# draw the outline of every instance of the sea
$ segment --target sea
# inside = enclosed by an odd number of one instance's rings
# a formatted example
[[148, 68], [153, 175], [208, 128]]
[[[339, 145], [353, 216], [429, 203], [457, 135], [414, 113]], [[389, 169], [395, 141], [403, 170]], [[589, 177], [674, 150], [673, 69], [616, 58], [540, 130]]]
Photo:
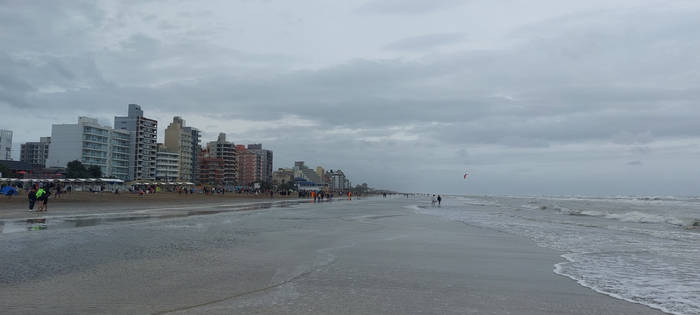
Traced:
[[583, 286], [613, 297], [645, 305], [672, 314], [700, 314], [700, 197], [635, 196], [597, 197], [575, 196], [560, 197], [480, 196], [447, 196], [440, 207], [433, 207], [429, 200], [419, 202], [412, 207], [416, 212], [518, 235], [531, 239], [540, 246], [563, 252], [562, 261], [553, 266], [553, 271], [557, 274], [571, 278]]

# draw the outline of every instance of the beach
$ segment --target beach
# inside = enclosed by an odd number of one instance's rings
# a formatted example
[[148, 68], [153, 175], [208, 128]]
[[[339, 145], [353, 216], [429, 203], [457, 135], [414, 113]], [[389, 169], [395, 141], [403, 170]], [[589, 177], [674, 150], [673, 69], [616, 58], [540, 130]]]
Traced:
[[598, 293], [554, 272], [554, 265], [564, 261], [561, 251], [544, 248], [527, 238], [423, 213], [411, 207], [419, 203], [411, 199], [356, 198], [331, 202], [312, 203], [307, 200], [199, 200], [192, 202], [164, 201], [128, 205], [75, 203], [76, 211], [56, 205], [55, 213], [50, 211], [43, 223], [26, 222], [38, 219], [17, 210], [3, 209], [3, 223], [13, 227], [0, 233], [0, 255], [3, 259], [3, 271], [0, 277], [0, 308], [6, 313], [64, 313], [317, 314], [662, 314], [656, 310]]

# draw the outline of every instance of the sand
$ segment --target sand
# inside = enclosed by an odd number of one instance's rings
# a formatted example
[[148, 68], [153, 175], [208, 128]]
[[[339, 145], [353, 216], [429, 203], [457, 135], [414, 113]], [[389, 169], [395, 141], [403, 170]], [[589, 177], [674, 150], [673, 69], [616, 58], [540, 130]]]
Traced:
[[[325, 203], [284, 204], [259, 210], [221, 212], [208, 215], [196, 215], [197, 211], [208, 211], [222, 204], [200, 203], [190, 216], [155, 220], [99, 224], [14, 233], [0, 234], [0, 255], [3, 259], [3, 271], [0, 275], [0, 308], [5, 313], [122, 313], [267, 314], [662, 314], [647, 307], [618, 300], [596, 293], [552, 272], [554, 264], [561, 261], [560, 253], [535, 246], [532, 242], [512, 235], [417, 214], [405, 206], [405, 201], [366, 199]], [[169, 211], [153, 205], [154, 212]]]

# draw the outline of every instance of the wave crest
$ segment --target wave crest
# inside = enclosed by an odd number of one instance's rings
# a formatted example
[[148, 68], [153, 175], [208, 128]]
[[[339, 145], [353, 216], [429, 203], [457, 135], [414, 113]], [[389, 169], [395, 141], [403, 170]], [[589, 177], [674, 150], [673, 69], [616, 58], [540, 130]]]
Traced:
[[633, 211], [621, 213], [614, 213], [592, 210], [585, 210], [575, 209], [559, 206], [552, 206], [527, 204], [522, 206], [522, 208], [532, 210], [536, 209], [541, 210], [548, 210], [550, 209], [567, 215], [580, 216], [602, 217], [608, 219], [632, 223], [663, 223], [690, 229], [700, 228], [700, 218], [679, 218], [671, 216], [665, 216], [656, 214], [652, 214], [638, 211]]

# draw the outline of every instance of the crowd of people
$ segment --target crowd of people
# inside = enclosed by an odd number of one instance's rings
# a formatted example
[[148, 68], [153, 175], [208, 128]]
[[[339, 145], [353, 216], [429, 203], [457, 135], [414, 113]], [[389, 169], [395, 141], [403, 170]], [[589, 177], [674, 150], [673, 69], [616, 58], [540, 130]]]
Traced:
[[[45, 187], [42, 183], [37, 185], [31, 185], [31, 186], [27, 193], [28, 203], [28, 211], [34, 211], [35, 203], [39, 202], [36, 212], [46, 212], [48, 209], [48, 202], [49, 198], [52, 194], [51, 191], [51, 187]], [[57, 185], [55, 189], [57, 198], [62, 193], [62, 189]]]
[[[311, 190], [302, 190], [298, 192], [298, 198], [310, 198], [314, 200], [314, 202], [326, 201], [330, 201], [336, 196], [334, 192], [329, 192], [322, 190], [317, 191]], [[352, 200], [352, 192], [348, 191], [347, 193], [341, 192], [339, 196], [346, 195], [348, 200]]]
[[[228, 193], [232, 194], [263, 195], [269, 195], [272, 199], [276, 194], [288, 196], [293, 193], [298, 195], [299, 198], [309, 198], [316, 202], [329, 201], [339, 196], [346, 197], [350, 201], [354, 195], [349, 191], [345, 192], [311, 191], [304, 190], [298, 191], [280, 191], [271, 189], [265, 190], [249, 188], [230, 189], [226, 189], [222, 187], [214, 187], [202, 186], [198, 187], [190, 186], [184, 186], [162, 187], [155, 185], [149, 185], [147, 186], [133, 186], [123, 187], [127, 192], [142, 195], [147, 195], [159, 193], [164, 191], [169, 192], [176, 192], [180, 195], [185, 194], [200, 194], [207, 195], [224, 194]], [[59, 183], [47, 182], [49, 183], [34, 183], [14, 185], [3, 184], [0, 188], [9, 197], [26, 193], [28, 205], [28, 211], [33, 212], [44, 212], [48, 211], [48, 206], [49, 196], [53, 199], [58, 199], [64, 194], [73, 192], [72, 186]], [[89, 186], [88, 191], [92, 193], [101, 193], [108, 192], [116, 194], [120, 192], [119, 188], [115, 188], [107, 190], [104, 185]], [[86, 191], [85, 186], [82, 191]]]

